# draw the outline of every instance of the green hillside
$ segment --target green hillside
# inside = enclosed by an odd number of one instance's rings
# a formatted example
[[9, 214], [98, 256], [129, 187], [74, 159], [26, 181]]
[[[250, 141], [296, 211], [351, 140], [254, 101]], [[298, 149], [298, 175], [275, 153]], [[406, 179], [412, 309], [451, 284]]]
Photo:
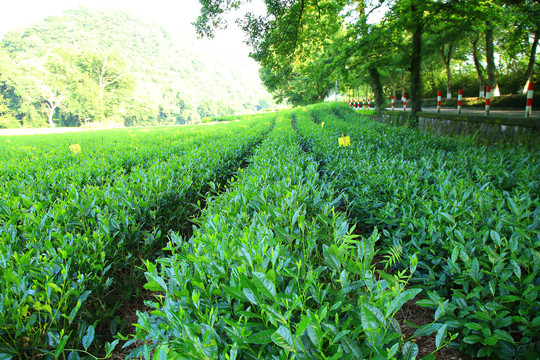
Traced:
[[190, 36], [174, 36], [158, 25], [139, 18], [128, 12], [113, 10], [93, 10], [78, 8], [57, 16], [49, 17], [29, 28], [8, 33], [0, 43], [0, 127], [37, 126], [48, 126], [47, 117], [57, 126], [77, 126], [98, 121], [116, 122], [131, 125], [190, 123], [199, 122], [204, 116], [251, 112], [266, 107], [271, 98], [260, 83], [256, 65], [247, 58], [227, 59], [203, 46]]

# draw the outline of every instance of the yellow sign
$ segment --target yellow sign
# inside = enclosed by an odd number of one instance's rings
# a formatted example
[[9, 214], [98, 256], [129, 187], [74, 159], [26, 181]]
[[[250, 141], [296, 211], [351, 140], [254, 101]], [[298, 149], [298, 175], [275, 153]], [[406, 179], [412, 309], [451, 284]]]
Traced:
[[323, 128], [325, 123], [326, 122], [322, 122], [321, 124], [321, 128]]
[[81, 152], [81, 148], [79, 144], [74, 144], [69, 146], [70, 150], [75, 154], [77, 154]]
[[338, 142], [340, 147], [345, 146], [343, 147], [350, 146], [350, 137], [348, 136], [343, 136], [338, 139]]

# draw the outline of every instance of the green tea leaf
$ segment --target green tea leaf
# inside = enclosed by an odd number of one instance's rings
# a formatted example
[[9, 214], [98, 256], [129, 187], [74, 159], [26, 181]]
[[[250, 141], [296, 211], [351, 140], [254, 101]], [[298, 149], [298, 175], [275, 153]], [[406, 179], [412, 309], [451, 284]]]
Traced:
[[532, 328], [536, 328], [540, 327], [540, 316], [537, 316], [532, 320], [531, 325]]
[[116, 339], [111, 343], [107, 342], [105, 345], [105, 348], [107, 356], [109, 356], [119, 343], [120, 339]]
[[386, 311], [385, 317], [388, 317], [398, 311], [406, 302], [415, 298], [422, 290], [420, 289], [409, 289], [403, 292], [402, 292], [395, 298], [390, 302], [389, 306]]
[[514, 343], [514, 340], [512, 336], [507, 332], [503, 330], [497, 329], [493, 330], [494, 334], [495, 335], [500, 339], [507, 342]]
[[475, 257], [472, 261], [471, 265], [471, 269], [470, 273], [472, 278], [476, 280], [479, 280], [478, 276], [479, 274], [479, 264], [477, 258]]
[[470, 344], [474, 344], [482, 341], [483, 339], [484, 338], [478, 335], [468, 335], [462, 340], [466, 343]]
[[483, 326], [477, 323], [473, 323], [469, 322], [470, 323], [466, 323], [465, 326], [466, 327], [472, 330], [481, 331]]
[[310, 324], [307, 328], [308, 337], [316, 348], [320, 350], [322, 348], [323, 342], [323, 335], [321, 329], [312, 324]]
[[501, 239], [499, 234], [494, 230], [490, 230], [490, 236], [493, 241], [499, 246], [501, 246]]
[[264, 295], [272, 299], [274, 299], [276, 295], [276, 291], [274, 283], [266, 278], [265, 274], [258, 272], [253, 272], [253, 282], [255, 285], [258, 291]]
[[384, 320], [382, 314], [380, 310], [371, 305], [365, 304], [363, 303], [361, 306], [361, 312], [362, 326], [365, 331], [382, 330], [382, 321]]
[[46, 304], [42, 304], [42, 303], [38, 301], [34, 303], [34, 309], [38, 311], [42, 311], [42, 310], [47, 312], [50, 314], [52, 314], [52, 309], [50, 305]]
[[238, 288], [226, 285], [222, 285], [222, 287], [227, 295], [234, 299], [235, 299], [243, 301], [248, 301], [248, 299], [242, 291], [243, 290], [238, 289]]
[[[274, 320], [277, 320], [282, 323], [285, 324], [287, 323], [287, 319], [283, 316], [279, 310], [279, 306], [277, 309], [274, 306], [270, 306], [265, 304], [261, 304], [262, 309], [267, 313], [274, 316]], [[274, 325], [278, 325], [276, 324], [273, 322]]]
[[20, 280], [18, 276], [13, 271], [9, 270], [4, 273], [4, 276], [6, 280], [11, 282], [17, 285], [20, 285]]
[[417, 356], [419, 351], [417, 344], [409, 341], [405, 343], [402, 350], [403, 360], [412, 360], [416, 359]]
[[341, 267], [341, 262], [339, 259], [338, 255], [337, 255], [339, 250], [335, 244], [333, 244], [329, 247], [323, 244], [323, 256], [325, 260], [325, 262], [330, 268], [332, 270], [339, 272]]
[[246, 343], [257, 344], [265, 345], [271, 342], [272, 342], [272, 335], [277, 330], [273, 329], [267, 329], [254, 334], [253, 334], [246, 339], [245, 340]]
[[91, 324], [87, 329], [85, 334], [82, 339], [82, 344], [85, 350], [89, 350], [88, 349], [94, 340], [95, 332], [94, 328]]
[[517, 260], [512, 259], [510, 262], [512, 266], [514, 273], [520, 280], [521, 278], [521, 268], [516, 261]]
[[343, 347], [347, 349], [352, 353], [354, 354], [354, 358], [358, 359], [362, 359], [364, 358], [361, 349], [356, 342], [351, 339], [347, 336], [343, 336], [341, 343]]
[[257, 305], [259, 304], [258, 300], [253, 291], [249, 288], [245, 288], [244, 290], [243, 288], [243, 293], [245, 296], [252, 304]]
[[455, 222], [454, 218], [449, 214], [444, 212], [440, 212], [439, 214], [446, 220], [451, 223], [454, 224]]
[[437, 348], [440, 348], [441, 344], [441, 342], [445, 339], [446, 335], [446, 331], [447, 327], [448, 326], [444, 325], [437, 330], [435, 343]]
[[293, 353], [295, 352], [293, 339], [291, 333], [289, 329], [283, 326], [280, 326], [276, 332], [271, 336], [272, 341], [277, 345], [290, 352]]
[[416, 330], [414, 334], [413, 333], [413, 337], [419, 337], [428, 336], [437, 331], [444, 325], [440, 323], [431, 323], [423, 326]]
[[52, 288], [52, 289], [61, 294], [62, 292], [62, 291], [56, 284], [52, 283], [48, 283], [47, 286], [48, 287]]
[[495, 336], [491, 336], [486, 338], [483, 340], [484, 345], [488, 345], [491, 346], [495, 345], [498, 341], [498, 338]]

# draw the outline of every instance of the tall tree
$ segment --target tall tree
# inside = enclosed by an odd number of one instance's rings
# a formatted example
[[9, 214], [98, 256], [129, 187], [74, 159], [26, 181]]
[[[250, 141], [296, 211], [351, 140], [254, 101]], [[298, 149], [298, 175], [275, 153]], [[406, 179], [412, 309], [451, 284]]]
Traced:
[[477, 75], [479, 87], [479, 97], [481, 98], [485, 97], [485, 87], [486, 83], [484, 75], [484, 69], [480, 58], [478, 44], [479, 40], [477, 36], [471, 43], [472, 47], [472, 55], [475, 68]]
[[503, 33], [503, 50], [507, 53], [509, 58], [519, 61], [523, 61], [527, 64], [522, 76], [522, 84], [524, 84], [523, 92], [527, 91], [528, 85], [533, 77], [536, 61], [536, 57], [539, 45], [540, 37], [540, 2], [532, 0], [505, 0], [507, 20], [505, 26], [508, 30]]
[[103, 118], [106, 112], [105, 105], [104, 96], [109, 89], [113, 88], [132, 87], [132, 82], [127, 65], [124, 59], [118, 52], [110, 50], [106, 52], [100, 51], [85, 51], [78, 59], [78, 65], [83, 73], [84, 73], [90, 78], [94, 80], [97, 85], [99, 110], [99, 116]]
[[47, 115], [49, 126], [53, 129], [55, 126], [53, 120], [54, 112], [55, 114], [56, 109], [63, 105], [65, 98], [65, 94], [66, 86], [65, 84], [61, 90], [58, 87], [54, 86], [54, 88], [48, 85], [43, 82], [38, 80], [36, 85], [38, 92], [39, 90], [40, 98], [44, 102], [45, 108], [46, 106], [48, 117]]
[[494, 57], [494, 28], [495, 26], [491, 20], [488, 20], [486, 24], [485, 33], [485, 38], [486, 48], [485, 46], [486, 54], [487, 70], [488, 80], [488, 84], [491, 88], [495, 96], [500, 95], [500, 92], [496, 76], [496, 69]]

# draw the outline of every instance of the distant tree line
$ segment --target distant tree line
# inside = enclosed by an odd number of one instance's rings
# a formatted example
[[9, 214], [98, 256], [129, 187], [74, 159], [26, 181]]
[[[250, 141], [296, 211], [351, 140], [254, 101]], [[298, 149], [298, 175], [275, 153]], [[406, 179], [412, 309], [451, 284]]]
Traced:
[[98, 122], [112, 122], [127, 125], [147, 125], [195, 123], [207, 116], [252, 112], [269, 106], [272, 100], [258, 79], [256, 69], [246, 71], [245, 61], [228, 62], [201, 50], [191, 41], [183, 41], [173, 38], [163, 29], [155, 25], [146, 23], [128, 13], [109, 10], [95, 11], [79, 8], [47, 19], [27, 29], [7, 33], [0, 45], [0, 127], [80, 126]]

